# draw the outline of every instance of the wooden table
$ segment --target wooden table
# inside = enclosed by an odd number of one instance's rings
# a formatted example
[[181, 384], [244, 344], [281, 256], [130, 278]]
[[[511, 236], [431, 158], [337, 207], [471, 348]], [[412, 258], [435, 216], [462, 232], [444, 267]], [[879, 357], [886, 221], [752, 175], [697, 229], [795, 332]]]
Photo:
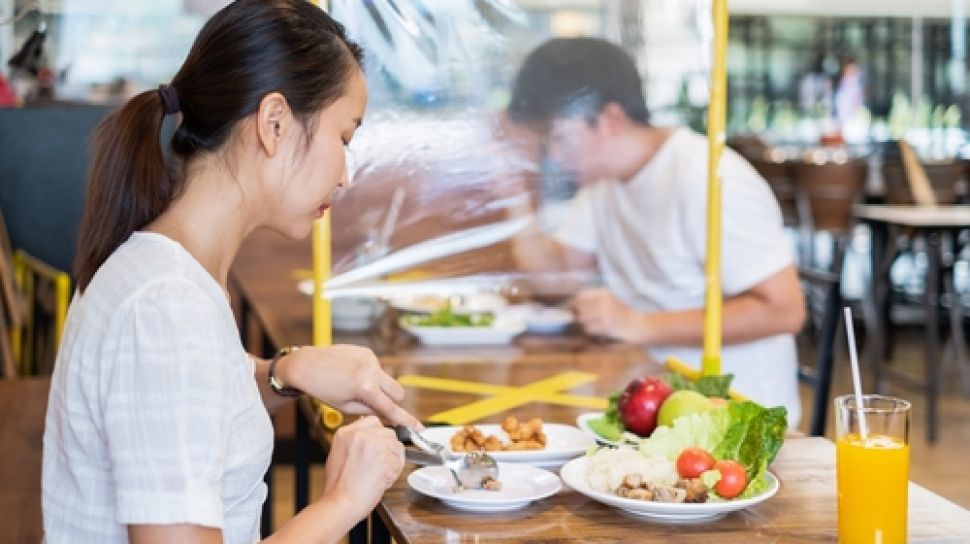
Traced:
[[44, 423], [50, 385], [50, 378], [26, 378], [11, 380], [0, 380], [0, 543], [40, 542], [43, 536], [41, 509], [41, 476]]
[[[391, 535], [399, 542], [632, 542], [654, 540], [685, 542], [738, 542], [835, 541], [836, 531], [834, 445], [820, 438], [789, 438], [772, 468], [783, 483], [778, 495], [761, 505], [708, 524], [685, 526], [661, 525], [634, 518], [568, 490], [516, 512], [500, 514], [469, 514], [455, 511], [406, 487], [406, 472], [385, 495], [374, 515], [373, 542], [386, 542]], [[424, 348], [408, 342], [379, 346], [383, 366], [395, 376], [423, 376], [518, 387], [564, 372], [596, 373], [599, 378], [569, 390], [571, 394], [603, 397], [627, 384], [632, 377], [660, 371], [642, 350], [614, 344], [599, 344], [580, 337], [551, 341], [526, 336], [511, 347], [487, 348]], [[309, 341], [309, 301], [297, 292], [289, 267], [307, 267], [310, 248], [267, 235], [247, 241], [233, 274], [252, 311], [265, 324], [269, 340], [284, 345]], [[911, 483], [910, 506], [910, 542], [970, 542], [970, 512]], [[408, 387], [404, 406], [423, 419], [452, 408], [478, 400], [482, 395]], [[532, 402], [480, 420], [493, 423], [509, 412], [522, 417], [538, 416], [549, 422], [572, 423], [585, 408]], [[301, 258], [290, 252], [306, 252]]]
[[[854, 208], [854, 216], [870, 226], [872, 275], [867, 321], [874, 333], [867, 354], [873, 365], [876, 390], [882, 390], [884, 381], [888, 378], [926, 393], [927, 401], [927, 438], [931, 443], [937, 440], [939, 428], [940, 362], [940, 323], [939, 314], [940, 284], [943, 266], [941, 241], [946, 233], [954, 233], [970, 226], [970, 206], [932, 206], [859, 205]], [[891, 267], [897, 256], [896, 238], [904, 228], [921, 236], [926, 240], [928, 263], [925, 293], [926, 323], [925, 349], [927, 354], [924, 381], [917, 381], [885, 368], [886, 336], [889, 325], [889, 313], [891, 282], [889, 276]], [[961, 373], [968, 371], [961, 366]]]

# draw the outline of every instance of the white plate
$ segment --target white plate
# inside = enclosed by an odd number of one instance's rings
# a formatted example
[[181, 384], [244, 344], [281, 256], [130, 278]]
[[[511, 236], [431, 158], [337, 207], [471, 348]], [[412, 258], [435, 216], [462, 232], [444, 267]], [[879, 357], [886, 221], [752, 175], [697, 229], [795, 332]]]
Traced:
[[[585, 453], [595, 443], [587, 434], [573, 426], [553, 423], [543, 423], [542, 429], [547, 438], [546, 448], [539, 450], [507, 451], [492, 451], [488, 452], [496, 461], [505, 462], [523, 463], [546, 468], [557, 468], [567, 461]], [[449, 441], [463, 426], [441, 426], [439, 427], [429, 427], [421, 434], [427, 439], [445, 445], [449, 452], [461, 455], [463, 452], [452, 452]], [[474, 425], [486, 436], [495, 434], [504, 444], [509, 442], [507, 433], [497, 424]]]
[[645, 501], [625, 498], [591, 489], [587, 482], [588, 458], [584, 456], [573, 460], [565, 464], [560, 471], [560, 475], [565, 483], [576, 491], [597, 501], [623, 510], [628, 513], [655, 521], [670, 523], [689, 523], [704, 522], [716, 519], [729, 513], [756, 505], [774, 496], [780, 488], [779, 480], [772, 473], [766, 473], [771, 485], [764, 493], [748, 499], [694, 504], [690, 503], [668, 503]]
[[526, 506], [530, 503], [554, 495], [562, 488], [562, 482], [556, 475], [548, 471], [527, 465], [499, 463], [499, 480], [502, 484], [502, 490], [496, 491], [474, 489], [454, 491], [454, 478], [444, 466], [427, 466], [414, 471], [407, 477], [410, 487], [420, 493], [440, 500], [452, 508], [477, 512], [499, 512], [518, 509]]
[[496, 345], [509, 344], [514, 337], [525, 331], [525, 325], [522, 320], [512, 317], [497, 316], [491, 326], [465, 327], [419, 326], [407, 324], [403, 318], [399, 322], [401, 327], [418, 338], [423, 344], [444, 346], [455, 345]]
[[596, 433], [589, 425], [589, 420], [602, 418], [604, 414], [603, 412], [587, 412], [577, 417], [577, 426], [598, 442], [602, 444], [616, 446], [620, 445], [620, 441], [613, 441], [605, 438]]

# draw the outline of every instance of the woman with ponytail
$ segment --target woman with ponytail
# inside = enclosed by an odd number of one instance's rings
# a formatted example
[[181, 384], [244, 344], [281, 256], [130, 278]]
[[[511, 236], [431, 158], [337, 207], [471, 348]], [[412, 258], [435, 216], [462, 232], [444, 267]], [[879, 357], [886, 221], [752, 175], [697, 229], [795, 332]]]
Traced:
[[[78, 290], [71, 306], [53, 377], [45, 430], [42, 491], [46, 543], [254, 542], [258, 540], [259, 514], [267, 493], [262, 478], [270, 463], [274, 437], [269, 414], [302, 391], [350, 413], [376, 414], [393, 423], [421, 427], [399, 404], [404, 389], [381, 369], [371, 351], [349, 346], [288, 348], [268, 362], [246, 354], [241, 344], [226, 292], [228, 270], [242, 241], [256, 228], [269, 228], [294, 238], [306, 237], [329, 205], [333, 191], [347, 181], [344, 150], [359, 125], [367, 102], [359, 47], [347, 38], [341, 26], [307, 0], [238, 0], [207, 21], [172, 83], [136, 96], [102, 123], [95, 133], [86, 207], [80, 231], [76, 268]], [[268, 539], [275, 542], [327, 542], [336, 540], [370, 512], [403, 468], [403, 448], [373, 414], [337, 431], [327, 462], [325, 493]]]

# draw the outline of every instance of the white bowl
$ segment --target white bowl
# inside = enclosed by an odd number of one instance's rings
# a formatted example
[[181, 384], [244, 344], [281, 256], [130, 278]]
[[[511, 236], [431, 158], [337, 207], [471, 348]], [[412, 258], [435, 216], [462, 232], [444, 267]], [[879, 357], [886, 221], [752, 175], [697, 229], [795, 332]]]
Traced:
[[335, 329], [350, 332], [361, 332], [371, 328], [386, 308], [386, 304], [376, 298], [360, 297], [340, 297], [333, 300], [331, 304], [332, 324]]

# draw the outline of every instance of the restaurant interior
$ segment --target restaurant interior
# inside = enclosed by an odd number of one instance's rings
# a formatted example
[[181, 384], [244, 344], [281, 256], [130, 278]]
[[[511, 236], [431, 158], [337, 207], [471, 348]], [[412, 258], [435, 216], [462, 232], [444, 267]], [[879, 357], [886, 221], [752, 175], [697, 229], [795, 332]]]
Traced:
[[[534, 457], [558, 487], [501, 509], [442, 498], [419, 477], [425, 469], [409, 463], [370, 516], [345, 535], [328, 535], [320, 541], [379, 542], [691, 542], [714, 537], [727, 542], [846, 541], [842, 456], [835, 458], [846, 427], [837, 397], [878, 394], [911, 402], [904, 427], [909, 485], [908, 532], [910, 542], [970, 542], [970, 497], [963, 454], [970, 448], [970, 243], [970, 6], [963, 0], [813, 0], [322, 0], [317, 3], [364, 49], [367, 111], [347, 154], [347, 182], [305, 240], [262, 229], [246, 238], [229, 273], [228, 294], [242, 344], [253, 356], [271, 359], [287, 346], [350, 344], [369, 348], [406, 392], [401, 404], [426, 425], [425, 437], [448, 443], [465, 424], [497, 429], [507, 416], [541, 419], [552, 445], [556, 425], [583, 438], [571, 457]], [[597, 37], [617, 45], [635, 62], [652, 127], [684, 127], [710, 144], [710, 157], [743, 160], [769, 189], [775, 203], [763, 212], [779, 220], [806, 314], [795, 337], [798, 394], [777, 460], [768, 466], [772, 492], [696, 518], [610, 503], [569, 479], [570, 464], [616, 446], [588, 418], [615, 418], [618, 394], [637, 377], [665, 374], [680, 384], [724, 374], [720, 362], [734, 347], [727, 333], [732, 284], [718, 265], [732, 266], [731, 226], [733, 205], [712, 205], [708, 195], [732, 192], [726, 169], [707, 168], [689, 205], [706, 231], [706, 252], [694, 263], [707, 284], [692, 286], [705, 311], [701, 337], [682, 360], [609, 330], [591, 329], [577, 308], [577, 293], [611, 287], [609, 269], [525, 266], [518, 240], [537, 232], [551, 236], [578, 222], [575, 203], [588, 187], [575, 170], [552, 154], [550, 140], [516, 124], [512, 111], [519, 68], [534, 49], [551, 38]], [[229, 3], [225, 0], [0, 0], [0, 409], [0, 543], [40, 542], [44, 536], [41, 473], [48, 395], [78, 282], [74, 269], [91, 157], [91, 134], [106, 117], [134, 96], [172, 81], [205, 21]], [[266, 538], [326, 492], [326, 458], [336, 430], [356, 418], [305, 395], [273, 415], [275, 441], [259, 532]], [[721, 394], [735, 404], [748, 397], [746, 376]], [[499, 467], [515, 479], [515, 452], [499, 450]]]

